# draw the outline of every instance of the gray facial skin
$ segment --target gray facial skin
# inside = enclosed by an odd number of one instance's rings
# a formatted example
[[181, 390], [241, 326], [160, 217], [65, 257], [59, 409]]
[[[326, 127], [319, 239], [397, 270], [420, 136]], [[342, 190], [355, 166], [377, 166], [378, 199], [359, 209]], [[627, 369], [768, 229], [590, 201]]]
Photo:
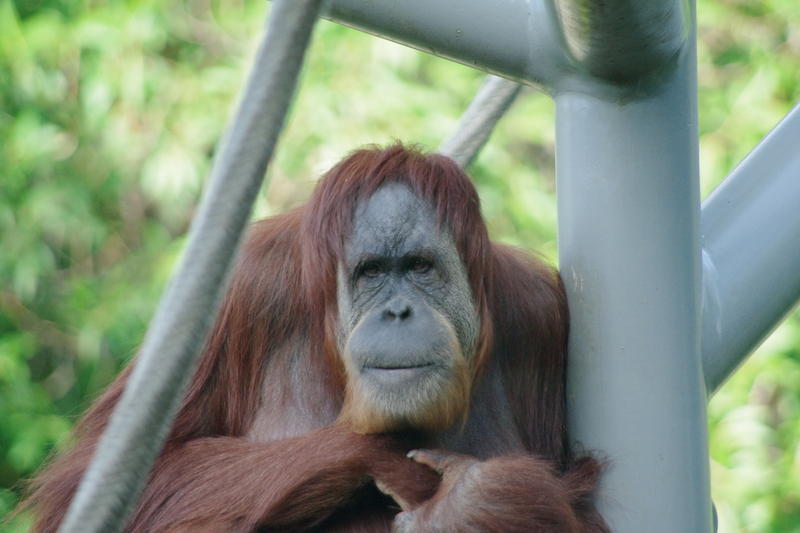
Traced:
[[441, 408], [440, 402], [451, 402], [453, 382], [463, 381], [474, 359], [480, 323], [473, 301], [465, 267], [447, 230], [439, 226], [432, 208], [423, 202], [404, 184], [389, 183], [379, 188], [368, 200], [359, 204], [356, 210], [351, 239], [346, 243], [344, 258], [339, 266], [337, 292], [341, 329], [339, 338], [340, 350], [351, 380], [356, 379], [360, 402], [368, 402], [379, 417], [392, 419], [400, 426], [414, 426], [421, 413]]

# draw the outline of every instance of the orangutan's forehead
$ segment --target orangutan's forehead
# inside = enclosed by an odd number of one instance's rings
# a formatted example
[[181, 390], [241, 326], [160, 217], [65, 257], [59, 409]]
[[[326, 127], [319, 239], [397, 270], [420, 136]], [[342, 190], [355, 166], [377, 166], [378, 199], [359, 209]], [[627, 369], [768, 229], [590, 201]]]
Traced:
[[383, 185], [369, 198], [359, 202], [356, 208], [352, 236], [346, 253], [356, 252], [379, 255], [396, 255], [441, 241], [445, 236], [440, 229], [433, 208], [421, 199], [405, 184], [393, 182]]

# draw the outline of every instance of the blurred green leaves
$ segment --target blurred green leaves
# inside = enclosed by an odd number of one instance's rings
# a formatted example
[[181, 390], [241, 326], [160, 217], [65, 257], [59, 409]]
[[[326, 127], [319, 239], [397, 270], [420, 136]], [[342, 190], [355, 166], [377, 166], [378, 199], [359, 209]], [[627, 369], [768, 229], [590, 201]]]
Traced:
[[[76, 417], [133, 355], [176, 258], [208, 170], [210, 159], [249, 64], [269, 3], [235, 0], [0, 0], [0, 517], [14, 508], [21, 479], [31, 475], [54, 447], [64, 446]], [[302, 203], [324, 169], [357, 146], [400, 139], [434, 149], [452, 129], [483, 78], [482, 73], [326, 22], [318, 23], [297, 98], [270, 170], [271, 184], [258, 201], [256, 216], [266, 216]], [[800, 318], [796, 312], [712, 400], [710, 409], [713, 490], [724, 532], [800, 532]], [[702, 189], [707, 194], [800, 98], [800, 4], [795, 0], [699, 0], [699, 62]], [[471, 170], [482, 197], [483, 208], [494, 238], [534, 249], [556, 260], [553, 105], [549, 97], [527, 90], [505, 118]], [[0, 530], [26, 531], [24, 515]]]

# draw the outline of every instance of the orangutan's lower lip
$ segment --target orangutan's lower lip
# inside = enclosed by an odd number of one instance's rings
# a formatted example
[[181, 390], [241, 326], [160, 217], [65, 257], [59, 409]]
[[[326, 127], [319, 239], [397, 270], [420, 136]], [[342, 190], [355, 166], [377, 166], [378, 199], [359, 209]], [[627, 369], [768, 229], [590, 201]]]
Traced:
[[425, 363], [425, 364], [410, 366], [375, 366], [365, 367], [361, 370], [366, 379], [373, 379], [379, 382], [387, 384], [396, 384], [416, 379], [426, 374], [435, 368], [435, 363]]
[[430, 362], [431, 363], [426, 363], [406, 365], [380, 364], [376, 364], [365, 366], [363, 370], [385, 370], [387, 371], [398, 370], [419, 369], [434, 366], [434, 363]]

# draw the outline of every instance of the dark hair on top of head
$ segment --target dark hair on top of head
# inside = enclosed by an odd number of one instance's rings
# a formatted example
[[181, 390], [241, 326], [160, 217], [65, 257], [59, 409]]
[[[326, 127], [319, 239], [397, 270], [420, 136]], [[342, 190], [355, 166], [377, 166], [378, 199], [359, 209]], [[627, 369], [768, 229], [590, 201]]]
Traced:
[[374, 146], [356, 150], [332, 168], [322, 177], [304, 211], [302, 230], [304, 236], [303, 263], [303, 277], [312, 316], [325, 316], [325, 330], [318, 333], [325, 337], [324, 350], [330, 357], [336, 354], [334, 327], [336, 323], [336, 280], [337, 260], [342, 257], [345, 240], [351, 232], [354, 214], [359, 202], [368, 198], [385, 183], [396, 182], [405, 184], [421, 199], [432, 207], [440, 224], [449, 231], [466, 267], [474, 300], [481, 317], [481, 336], [478, 346], [478, 369], [485, 357], [490, 344], [492, 327], [487, 299], [490, 288], [486, 286], [492, 264], [489, 237], [480, 213], [480, 200], [471, 180], [453, 160], [440, 154], [427, 154], [414, 147], [408, 147], [397, 143], [384, 148]]

